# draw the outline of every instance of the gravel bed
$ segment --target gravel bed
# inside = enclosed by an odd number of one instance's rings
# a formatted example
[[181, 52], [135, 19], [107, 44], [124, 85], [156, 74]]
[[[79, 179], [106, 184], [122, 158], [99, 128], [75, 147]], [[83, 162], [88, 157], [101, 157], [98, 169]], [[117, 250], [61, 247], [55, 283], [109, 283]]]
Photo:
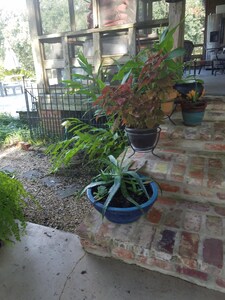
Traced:
[[89, 182], [92, 176], [87, 168], [84, 167], [78, 158], [69, 169], [62, 169], [61, 172], [55, 175], [51, 173], [51, 165], [49, 157], [45, 155], [42, 151], [37, 150], [33, 151], [25, 151], [18, 147], [12, 147], [10, 148], [0, 150], [0, 170], [6, 170], [14, 173], [16, 177], [22, 182], [27, 191], [29, 191], [35, 198], [39, 204], [40, 208], [29, 202], [27, 208], [25, 208], [25, 213], [27, 221], [51, 227], [70, 232], [75, 233], [77, 228], [91, 208], [85, 194], [80, 200], [76, 200], [74, 194], [82, 188], [85, 184]]

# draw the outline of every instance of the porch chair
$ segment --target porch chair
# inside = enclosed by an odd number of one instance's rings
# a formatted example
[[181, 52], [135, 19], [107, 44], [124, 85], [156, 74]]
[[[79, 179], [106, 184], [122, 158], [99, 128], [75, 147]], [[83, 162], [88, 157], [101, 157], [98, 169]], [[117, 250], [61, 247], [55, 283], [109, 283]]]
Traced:
[[194, 47], [194, 45], [192, 41], [188, 40], [184, 40], [184, 45], [185, 53], [183, 57], [184, 68], [184, 72], [186, 72], [186, 70], [189, 70], [190, 73], [190, 70], [193, 66], [193, 61], [191, 57]]
[[225, 72], [225, 47], [219, 47], [216, 51], [216, 58], [217, 59], [213, 60], [213, 70], [215, 77], [217, 73], [217, 72], [221, 72], [221, 74], [224, 74]]

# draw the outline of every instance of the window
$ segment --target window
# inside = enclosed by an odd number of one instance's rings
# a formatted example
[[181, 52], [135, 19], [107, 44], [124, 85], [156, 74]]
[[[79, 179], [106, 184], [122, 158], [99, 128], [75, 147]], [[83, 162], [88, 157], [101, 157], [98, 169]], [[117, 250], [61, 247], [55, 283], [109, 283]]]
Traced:
[[44, 51], [44, 58], [45, 60], [54, 59], [62, 59], [63, 57], [62, 44], [58, 42], [53, 43], [47, 42], [49, 43], [45, 42], [47, 43], [43, 43]]
[[56, 85], [62, 85], [62, 80], [64, 80], [64, 70], [62, 69], [48, 69], [50, 70], [46, 70], [46, 72], [48, 83], [49, 86]]

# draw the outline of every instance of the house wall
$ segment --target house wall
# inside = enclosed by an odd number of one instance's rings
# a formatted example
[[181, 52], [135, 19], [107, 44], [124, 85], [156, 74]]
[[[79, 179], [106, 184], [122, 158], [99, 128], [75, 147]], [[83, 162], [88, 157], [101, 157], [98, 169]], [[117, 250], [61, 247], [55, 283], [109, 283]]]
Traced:
[[207, 16], [211, 13], [216, 13], [216, 7], [217, 5], [221, 5], [225, 4], [225, 0], [207, 0], [205, 1], [206, 3], [206, 16]]

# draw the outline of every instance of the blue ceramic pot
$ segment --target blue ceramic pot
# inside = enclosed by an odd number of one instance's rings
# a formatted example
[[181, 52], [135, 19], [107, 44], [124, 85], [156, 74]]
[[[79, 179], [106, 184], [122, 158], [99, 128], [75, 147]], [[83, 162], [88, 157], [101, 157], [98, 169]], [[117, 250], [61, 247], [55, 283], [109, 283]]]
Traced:
[[[146, 213], [151, 207], [157, 199], [158, 195], [158, 187], [156, 183], [151, 181], [150, 185], [152, 190], [152, 195], [150, 199], [144, 203], [140, 205], [141, 209], [135, 206], [133, 207], [126, 208], [112, 207], [108, 206], [107, 211], [106, 209], [105, 217], [110, 221], [115, 223], [124, 224], [133, 222], [139, 219], [143, 213]], [[97, 211], [98, 211], [102, 214], [103, 210], [103, 206], [100, 202], [96, 201], [92, 193], [92, 188], [88, 188], [90, 189], [87, 189], [87, 195], [90, 201]]]

